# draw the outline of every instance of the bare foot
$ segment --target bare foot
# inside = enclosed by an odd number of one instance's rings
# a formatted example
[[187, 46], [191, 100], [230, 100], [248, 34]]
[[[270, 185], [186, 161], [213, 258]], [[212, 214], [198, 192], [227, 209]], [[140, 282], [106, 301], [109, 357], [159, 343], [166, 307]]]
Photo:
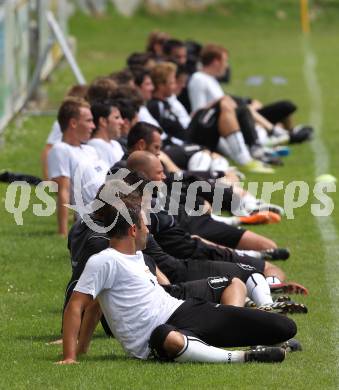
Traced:
[[46, 345], [62, 345], [63, 343], [63, 339], [61, 339], [63, 338], [59, 339], [46, 343]]

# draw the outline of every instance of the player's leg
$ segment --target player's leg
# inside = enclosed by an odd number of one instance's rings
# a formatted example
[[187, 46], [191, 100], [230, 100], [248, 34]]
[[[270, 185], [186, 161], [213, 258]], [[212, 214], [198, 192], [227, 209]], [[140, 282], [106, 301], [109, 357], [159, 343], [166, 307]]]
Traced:
[[[259, 307], [265, 305], [273, 304], [270, 288], [263, 274], [263, 264], [259, 264], [258, 269], [251, 265], [240, 263], [231, 263], [215, 261], [207, 261], [201, 262], [192, 260], [187, 262], [188, 280], [207, 278], [207, 283], [205, 289], [205, 295], [198, 296], [196, 291], [193, 291], [195, 286], [194, 282], [186, 282], [187, 290], [191, 294], [184, 296], [185, 299], [197, 297], [198, 298], [204, 298], [206, 301], [226, 304], [243, 307], [244, 303], [243, 299], [247, 296]], [[224, 278], [233, 280], [235, 285], [229, 287], [223, 292], [224, 296], [221, 296], [222, 281]]]
[[176, 285], [165, 286], [165, 288], [173, 297], [173, 292], [176, 298], [186, 300], [192, 298], [196, 298], [215, 303], [220, 303], [226, 305], [230, 305], [243, 307], [246, 299], [247, 289], [244, 282], [236, 277], [232, 277], [226, 274], [219, 276], [211, 276], [204, 279], [196, 280], [180, 283]]
[[272, 240], [266, 237], [247, 230], [244, 233], [241, 237], [236, 247], [237, 249], [248, 250], [256, 250], [258, 251], [270, 249], [276, 249], [277, 247], [276, 243]]
[[208, 344], [218, 347], [231, 347], [255, 345], [274, 345], [285, 341], [295, 336], [297, 329], [294, 321], [283, 315], [245, 308], [231, 306], [217, 305], [207, 302], [193, 300], [189, 300], [179, 307], [170, 318], [167, 323], [174, 326], [178, 329], [183, 329], [187, 330]]
[[[261, 340], [270, 341], [286, 340], [295, 334], [295, 324], [283, 316], [285, 323], [289, 321], [290, 330], [276, 337], [269, 336], [264, 338], [255, 332], [252, 327], [256, 329], [262, 325], [262, 321], [257, 323], [248, 317], [239, 318], [236, 312], [219, 311], [219, 307], [243, 310], [248, 313], [256, 311], [250, 309], [236, 308], [232, 306], [213, 305], [199, 301], [187, 301], [176, 310], [166, 324], [161, 325], [154, 330], [150, 339], [150, 347], [162, 358], [173, 359], [180, 362], [194, 361], [205, 362], [225, 362], [230, 363], [252, 361], [282, 361], [286, 354], [279, 348], [264, 348], [259, 351], [229, 351], [215, 347], [255, 345]], [[269, 320], [265, 327], [266, 332], [275, 334], [278, 329]], [[242, 339], [236, 334], [240, 331], [236, 327], [241, 324], [241, 331], [244, 325], [246, 321], [247, 333]], [[268, 313], [257, 311], [261, 317], [265, 317], [264, 322], [269, 319], [273, 319], [275, 315], [267, 318]], [[228, 325], [224, 317], [235, 316]], [[209, 344], [208, 339], [214, 341]], [[235, 338], [231, 333], [236, 333]], [[268, 330], [271, 324], [272, 329]], [[214, 332], [218, 334], [211, 335]]]

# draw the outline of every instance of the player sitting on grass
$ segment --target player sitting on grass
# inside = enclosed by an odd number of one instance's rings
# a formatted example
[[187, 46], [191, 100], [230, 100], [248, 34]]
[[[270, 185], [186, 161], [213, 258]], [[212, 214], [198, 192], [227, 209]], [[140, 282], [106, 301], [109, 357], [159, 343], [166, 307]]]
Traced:
[[112, 332], [128, 354], [136, 358], [145, 359], [151, 357], [151, 351], [159, 358], [181, 362], [193, 361], [206, 362], [242, 363], [250, 361], [269, 362], [281, 362], [285, 357], [285, 350], [279, 347], [263, 347], [246, 351], [225, 350], [217, 347], [240, 347], [254, 345], [272, 345], [285, 342], [296, 334], [296, 324], [290, 319], [278, 314], [230, 306], [217, 305], [200, 300], [191, 299], [184, 301], [172, 297], [162, 289], [155, 278], [146, 266], [141, 251], [145, 247], [148, 230], [144, 222], [140, 203], [135, 201], [135, 197], [119, 195], [119, 190], [125, 194], [124, 183], [117, 185], [118, 197], [109, 204], [105, 204], [103, 213], [104, 221], [110, 241], [110, 247], [89, 259], [65, 310], [63, 326], [63, 359], [58, 364], [75, 364], [78, 355], [87, 351], [101, 309]]

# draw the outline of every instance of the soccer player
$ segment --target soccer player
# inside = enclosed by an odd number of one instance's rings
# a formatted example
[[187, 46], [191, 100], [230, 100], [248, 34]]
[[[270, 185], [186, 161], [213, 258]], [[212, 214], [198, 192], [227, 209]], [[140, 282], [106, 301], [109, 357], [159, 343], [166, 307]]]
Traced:
[[95, 127], [91, 136], [91, 138], [88, 142], [89, 145], [95, 148], [98, 154], [110, 167], [122, 158], [124, 152], [120, 144], [117, 140], [121, 135], [121, 130], [124, 122], [121, 116], [118, 104], [112, 100], [107, 101], [96, 101], [91, 106], [91, 110]]
[[[156, 279], [145, 265], [141, 250], [145, 247], [148, 230], [144, 222], [140, 203], [130, 196], [120, 195], [117, 203], [105, 204], [103, 216], [110, 242], [110, 247], [89, 259], [65, 310], [63, 326], [63, 359], [58, 364], [75, 364], [78, 355], [87, 351], [91, 337], [102, 310], [112, 332], [128, 354], [136, 358], [145, 359], [151, 356], [151, 351], [159, 358], [178, 361], [240, 363], [251, 361], [270, 362], [281, 362], [285, 357], [285, 350], [279, 347], [262, 347], [258, 349], [243, 351], [226, 350], [216, 347], [228, 347], [256, 345], [271, 345], [285, 342], [296, 334], [296, 325], [291, 319], [277, 314], [231, 306], [216, 305], [200, 300], [179, 300], [170, 296], [161, 288]], [[116, 186], [124, 192], [123, 183]]]
[[95, 126], [89, 104], [85, 100], [78, 98], [66, 98], [62, 104], [58, 112], [58, 120], [63, 136], [62, 141], [55, 144], [48, 154], [48, 164], [49, 178], [58, 184], [57, 206], [58, 230], [60, 235], [67, 236], [68, 230], [68, 209], [66, 205], [75, 203], [75, 197], [79, 196], [85, 207], [95, 198], [98, 189], [104, 182], [109, 166], [102, 160], [98, 156], [96, 151], [93, 147], [84, 144], [89, 140]]

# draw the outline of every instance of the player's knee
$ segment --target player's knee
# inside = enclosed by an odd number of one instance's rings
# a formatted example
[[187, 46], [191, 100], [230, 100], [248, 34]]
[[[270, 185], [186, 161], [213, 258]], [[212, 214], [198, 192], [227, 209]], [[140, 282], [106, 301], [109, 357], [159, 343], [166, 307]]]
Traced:
[[184, 337], [180, 332], [176, 331], [171, 331], [167, 336], [164, 342], [163, 347], [166, 352], [168, 357], [174, 357], [183, 349], [185, 341], [184, 342]]
[[245, 293], [246, 295], [246, 291], [247, 291], [245, 283], [240, 279], [236, 277], [234, 277], [231, 282], [231, 285], [235, 287], [236, 289]]
[[294, 103], [288, 100], [285, 100], [281, 102], [280, 103], [282, 107], [282, 110], [287, 114], [285, 115], [290, 115], [296, 111], [297, 107]]
[[297, 331], [297, 326], [295, 322], [291, 319], [285, 316], [281, 315], [280, 314], [275, 323], [276, 330], [279, 335], [280, 338], [281, 336], [281, 340], [284, 341], [288, 340], [292, 338], [296, 335]]
[[234, 111], [236, 107], [232, 99], [231, 100], [228, 96], [224, 96], [220, 101], [220, 107], [221, 111], [225, 111], [229, 112], [230, 111]]
[[260, 246], [260, 250], [275, 249], [277, 249], [277, 244], [272, 240], [265, 237], [262, 237], [258, 244]]
[[164, 360], [169, 359], [177, 355], [178, 352], [183, 348], [184, 344], [184, 340], [183, 335], [176, 331], [175, 327], [167, 324], [163, 324], [155, 328], [150, 336], [149, 345], [155, 356], [159, 358]]

